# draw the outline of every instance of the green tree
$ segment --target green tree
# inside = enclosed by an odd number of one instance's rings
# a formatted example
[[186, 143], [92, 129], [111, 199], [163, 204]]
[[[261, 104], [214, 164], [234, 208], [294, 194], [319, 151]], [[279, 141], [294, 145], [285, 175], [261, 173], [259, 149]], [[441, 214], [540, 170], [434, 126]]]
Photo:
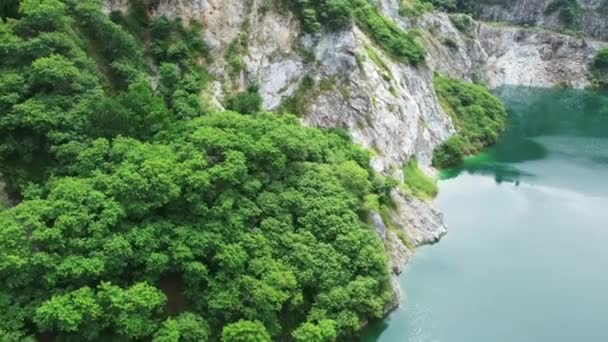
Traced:
[[170, 318], [165, 321], [155, 335], [153, 340], [156, 342], [203, 342], [208, 340], [209, 336], [209, 329], [207, 323], [199, 316], [195, 314], [186, 312], [181, 314], [175, 318]]
[[243, 320], [227, 325], [223, 328], [222, 337], [222, 342], [270, 342], [271, 340], [269, 335], [266, 331], [264, 325], [256, 321], [248, 321]]
[[336, 325], [334, 321], [330, 320], [321, 320], [316, 324], [308, 322], [303, 324], [294, 331], [292, 335], [296, 341], [309, 342], [325, 342], [334, 341], [336, 338]]
[[[372, 174], [367, 151], [353, 145], [346, 131], [303, 128], [296, 117], [260, 112], [260, 96], [252, 91], [233, 106], [248, 116], [233, 112], [207, 113], [200, 95], [207, 78], [202, 64], [207, 58], [200, 36], [201, 25], [162, 18], [149, 21], [141, 4], [125, 15], [105, 16], [98, 0], [27, 0], [20, 17], [0, 22], [0, 153], [2, 171], [22, 200], [17, 206], [0, 210], [0, 340], [27, 340], [42, 334], [61, 340], [138, 340], [177, 341], [232, 340], [287, 340], [312, 336], [327, 340], [352, 337], [367, 319], [379, 316], [387, 299], [387, 258], [382, 243], [364, 219], [370, 200], [387, 205], [393, 183]], [[322, 3], [340, 13], [345, 1], [331, 1]], [[158, 91], [151, 86], [148, 79], [159, 76]], [[141, 49], [144, 35], [149, 49]], [[151, 59], [156, 67], [144, 68]], [[153, 54], [145, 61], [143, 52]]]
[[102, 316], [102, 309], [96, 300], [94, 292], [89, 287], [84, 287], [80, 289], [65, 295], [54, 296], [50, 299], [46, 301], [36, 309], [35, 321], [42, 331], [56, 331], [69, 333], [73, 333], [80, 330], [88, 339], [96, 337], [104, 324], [99, 320]]
[[442, 107], [450, 116], [458, 131], [457, 135], [450, 138], [434, 150], [433, 165], [437, 167], [446, 167], [454, 165], [460, 162], [464, 156], [478, 152], [484, 147], [495, 143], [505, 126], [507, 114], [505, 107], [499, 99], [490, 93], [488, 89], [482, 85], [468, 83], [447, 78], [440, 75], [435, 75], [434, 85]]
[[127, 289], [123, 289], [109, 283], [102, 283], [99, 287], [98, 300], [102, 307], [104, 307], [105, 319], [115, 327], [115, 331], [121, 335], [131, 339], [140, 338], [151, 335], [156, 329], [158, 322], [158, 315], [161, 313], [167, 297], [158, 289], [146, 283], [138, 283]]
[[0, 19], [10, 18], [14, 18], [17, 17], [19, 10], [19, 0], [5, 0], [7, 1], [3, 1], [0, 5]]
[[257, 86], [250, 86], [246, 91], [237, 93], [233, 95], [229, 96], [225, 99], [225, 108], [229, 110], [235, 111], [244, 114], [253, 114], [260, 111], [262, 108], [263, 99], [259, 94], [259, 90]]

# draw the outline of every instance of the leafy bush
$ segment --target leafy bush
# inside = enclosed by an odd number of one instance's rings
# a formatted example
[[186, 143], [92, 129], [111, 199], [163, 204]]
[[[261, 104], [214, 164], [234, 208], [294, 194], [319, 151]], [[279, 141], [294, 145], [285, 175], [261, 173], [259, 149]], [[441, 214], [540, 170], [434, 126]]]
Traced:
[[446, 167], [450, 166], [455, 165], [461, 162], [465, 155], [464, 151], [463, 142], [461, 138], [457, 135], [452, 137], [451, 137], [440, 145], [439, 147], [435, 149], [432, 162], [434, 166], [439, 167]]
[[411, 31], [407, 32], [402, 29], [393, 21], [389, 18], [381, 14], [376, 7], [370, 4], [365, 0], [353, 0], [355, 7], [353, 12], [357, 23], [363, 30], [367, 32], [371, 39], [393, 56], [405, 62], [416, 64], [422, 62], [425, 57], [425, 52], [423, 48], [416, 39], [416, 35]]
[[334, 30], [342, 28], [350, 22], [354, 16], [355, 21], [370, 37], [376, 43], [396, 58], [412, 64], [416, 64], [424, 60], [425, 52], [423, 48], [417, 41], [414, 33], [403, 30], [391, 19], [381, 13], [375, 5], [365, 0], [290, 0], [291, 7], [299, 17], [305, 30], [311, 32], [316, 32], [324, 28]]
[[399, 5], [399, 15], [410, 18], [417, 18], [430, 11], [433, 9], [433, 3], [417, 0], [410, 1], [412, 2], [401, 1]]
[[444, 10], [450, 12], [455, 12], [470, 13], [473, 11], [473, 7], [475, 3], [475, 0], [419, 0], [425, 3], [430, 3], [436, 8]]
[[227, 97], [224, 104], [226, 109], [229, 110], [244, 114], [253, 114], [259, 112], [262, 108], [263, 100], [259, 93], [258, 86], [250, 86], [246, 91], [240, 92]]
[[426, 175], [418, 166], [417, 160], [413, 157], [403, 166], [404, 180], [404, 184], [407, 190], [411, 192], [415, 196], [421, 199], [431, 199], [435, 197], [439, 191], [435, 180]]
[[549, 14], [559, 12], [559, 17], [562, 22], [569, 26], [573, 26], [577, 13], [580, 8], [578, 2], [575, 0], [555, 0], [547, 6], [545, 13]]
[[450, 20], [456, 28], [457, 29], [461, 32], [467, 34], [471, 34], [471, 32], [473, 28], [474, 22], [471, 17], [465, 14], [459, 14], [450, 14], [449, 19], [450, 17]]
[[447, 78], [436, 74], [434, 85], [441, 104], [444, 109], [451, 117], [458, 131], [457, 135], [447, 140], [434, 151], [433, 165], [441, 168], [450, 166], [459, 163], [465, 155], [476, 153], [484, 147], [495, 143], [500, 133], [504, 129], [507, 113], [501, 101], [493, 95], [482, 85], [468, 83]]
[[315, 90], [315, 80], [309, 75], [305, 75], [300, 82], [293, 96], [284, 98], [281, 103], [278, 112], [282, 113], [286, 113], [293, 114], [300, 116], [306, 114], [306, 109], [310, 101], [317, 93]]
[[597, 69], [608, 69], [608, 48], [604, 48], [599, 51], [594, 58], [593, 63], [593, 67]]
[[608, 89], [608, 48], [604, 48], [599, 51], [594, 58], [590, 68], [589, 79], [590, 77], [591, 82], [595, 87], [600, 88]]
[[346, 0], [287, 0], [290, 6], [299, 17], [305, 31], [312, 32], [317, 32], [324, 28], [332, 30], [339, 30], [348, 24], [352, 19], [351, 13], [353, 8], [352, 1]]
[[204, 114], [203, 105], [200, 100], [200, 94], [208, 79], [206, 71], [198, 63], [201, 58], [210, 59], [209, 51], [202, 41], [200, 25], [196, 22], [192, 22], [189, 28], [184, 27], [180, 19], [173, 21], [163, 15], [152, 20], [149, 26], [150, 35], [152, 39], [150, 46], [150, 51], [159, 70], [160, 81], [159, 89], [169, 109], [173, 109], [179, 118], [193, 118]]
[[4, 0], [0, 5], [0, 21], [1, 19], [10, 18], [15, 18], [18, 16], [19, 4], [19, 0]]
[[454, 38], [449, 37], [445, 37], [443, 40], [443, 44], [445, 45], [452, 50], [457, 51], [458, 51], [459, 47], [458, 43], [457, 42]]

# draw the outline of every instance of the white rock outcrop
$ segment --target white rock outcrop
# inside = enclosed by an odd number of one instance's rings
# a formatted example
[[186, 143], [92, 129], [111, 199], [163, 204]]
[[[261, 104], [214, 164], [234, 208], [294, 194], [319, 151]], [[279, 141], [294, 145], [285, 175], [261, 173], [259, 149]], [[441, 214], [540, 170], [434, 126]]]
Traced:
[[[563, 35], [538, 29], [500, 26], [479, 23], [462, 16], [433, 12], [414, 20], [399, 17], [399, 0], [379, 0], [378, 6], [404, 28], [416, 27], [427, 52], [426, 62], [417, 66], [407, 65], [388, 56], [354, 25], [340, 32], [309, 35], [302, 32], [297, 19], [288, 11], [269, 4], [266, 0], [154, 0], [149, 8], [150, 14], [199, 19], [203, 24], [205, 41], [211, 49], [215, 61], [210, 70], [216, 80], [214, 87], [208, 90], [210, 96], [221, 99], [225, 90], [245, 89], [249, 84], [258, 83], [266, 110], [275, 109], [286, 99], [295, 95], [303, 79], [313, 79], [317, 85], [306, 97], [303, 119], [304, 124], [322, 127], [338, 127], [347, 129], [355, 141], [374, 152], [372, 166], [376, 171], [403, 179], [400, 166], [414, 155], [423, 169], [432, 174], [431, 161], [433, 149], [455, 132], [452, 122], [440, 106], [433, 85], [433, 72], [440, 72], [451, 77], [472, 81], [482, 81], [492, 87], [508, 84], [545, 87], [560, 86], [583, 87], [587, 85], [586, 75], [588, 62], [603, 43]], [[430, 203], [411, 198], [399, 191], [393, 193], [397, 208], [391, 215], [398, 233], [387, 228], [375, 214], [373, 221], [386, 246], [394, 273], [400, 273], [412, 254], [413, 247], [436, 242], [447, 232], [442, 216]], [[226, 48], [239, 34], [245, 34], [249, 47], [242, 57], [246, 67], [238, 77], [229, 76], [225, 55]], [[125, 10], [126, 0], [106, 0], [106, 10]], [[403, 241], [405, 237], [411, 244], [409, 249]]]
[[[556, 4], [559, 0], [484, 0], [477, 1], [474, 9], [476, 16], [482, 20], [507, 22], [518, 25], [539, 26], [554, 29], [562, 29], [567, 26], [572, 30], [577, 30], [582, 32], [587, 35], [604, 40], [608, 40], [608, 0], [576, 0], [577, 8], [572, 19], [572, 22], [568, 24], [561, 18], [559, 8]], [[556, 8], [551, 11], [551, 7]]]

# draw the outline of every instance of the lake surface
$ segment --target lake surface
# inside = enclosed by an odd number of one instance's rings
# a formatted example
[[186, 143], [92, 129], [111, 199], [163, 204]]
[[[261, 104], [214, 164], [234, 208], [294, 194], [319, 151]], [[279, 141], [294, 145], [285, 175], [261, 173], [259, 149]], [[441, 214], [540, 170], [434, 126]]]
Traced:
[[384, 321], [373, 325], [364, 340], [390, 342], [537, 342], [608, 341], [608, 94], [558, 89], [503, 88], [496, 92], [505, 102], [509, 111], [509, 125], [497, 145], [466, 161], [462, 167], [444, 173], [436, 206], [444, 212], [449, 234], [437, 245], [420, 248], [400, 280], [403, 291], [402, 306]]

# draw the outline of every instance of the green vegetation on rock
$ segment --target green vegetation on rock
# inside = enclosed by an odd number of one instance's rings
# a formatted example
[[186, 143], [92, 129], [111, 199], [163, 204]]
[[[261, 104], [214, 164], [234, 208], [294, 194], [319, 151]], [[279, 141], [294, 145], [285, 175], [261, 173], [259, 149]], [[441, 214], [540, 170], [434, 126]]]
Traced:
[[421, 199], [426, 200], [434, 198], [438, 193], [438, 187], [436, 181], [432, 178], [426, 175], [418, 166], [417, 159], [413, 157], [403, 166], [404, 184], [406, 191]]
[[545, 12], [549, 14], [557, 12], [561, 21], [568, 26], [572, 26], [576, 18], [577, 13], [580, 8], [579, 3], [575, 0], [556, 0], [548, 5]]
[[449, 114], [458, 131], [456, 135], [450, 138], [434, 150], [433, 165], [440, 168], [448, 167], [460, 163], [464, 156], [476, 153], [484, 147], [495, 143], [500, 133], [504, 129], [507, 113], [501, 101], [489, 92], [487, 88], [482, 85], [469, 83], [447, 78], [437, 74], [435, 77], [434, 84], [440, 103], [445, 111]]
[[357, 25], [363, 29], [373, 41], [394, 57], [408, 63], [415, 64], [422, 62], [425, 57], [425, 53], [424, 49], [417, 40], [416, 35], [413, 31], [405, 31], [398, 26], [393, 20], [380, 13], [376, 7], [365, 0], [356, 0], [352, 2], [355, 6], [353, 10], [354, 15]]
[[399, 15], [413, 19], [421, 17], [424, 14], [432, 10], [434, 7], [432, 3], [426, 2], [419, 0], [401, 0], [399, 4]]
[[[205, 71], [206, 49], [200, 42], [200, 27], [162, 17], [148, 18], [140, 11], [105, 16], [97, 0], [22, 0], [19, 18], [0, 21], [0, 154], [2, 170], [22, 201], [18, 205], [0, 212], [0, 341], [30, 341], [40, 338], [65, 341], [101, 340], [184, 341], [313, 341], [352, 340], [365, 321], [380, 317], [391, 295], [385, 248], [367, 220], [370, 208], [388, 204], [393, 183], [371, 172], [368, 152], [352, 144], [347, 133], [302, 127], [296, 116], [259, 113], [259, 97], [255, 88], [227, 100], [227, 107], [253, 115], [232, 112], [210, 113], [200, 95], [208, 77]], [[150, 86], [150, 78], [158, 80], [158, 88]]]
[[253, 114], [259, 112], [262, 108], [263, 100], [259, 93], [259, 88], [255, 85], [249, 87], [244, 91], [229, 96], [224, 100], [224, 104], [226, 109], [244, 114]]
[[418, 0], [424, 3], [428, 3], [432, 4], [436, 8], [441, 9], [450, 12], [456, 12], [471, 13], [476, 0]]
[[406, 31], [399, 27], [393, 20], [381, 13], [375, 5], [366, 0], [288, 0], [291, 7], [300, 19], [305, 30], [311, 32], [316, 32], [324, 28], [332, 30], [341, 29], [354, 20], [357, 25], [368, 34], [371, 39], [395, 58], [407, 63], [416, 64], [422, 62], [425, 57], [424, 49], [417, 40], [416, 35], [411, 31]]
[[608, 89], [608, 48], [604, 48], [599, 51], [594, 58], [590, 68], [590, 78], [593, 85], [598, 88], [603, 88]]

